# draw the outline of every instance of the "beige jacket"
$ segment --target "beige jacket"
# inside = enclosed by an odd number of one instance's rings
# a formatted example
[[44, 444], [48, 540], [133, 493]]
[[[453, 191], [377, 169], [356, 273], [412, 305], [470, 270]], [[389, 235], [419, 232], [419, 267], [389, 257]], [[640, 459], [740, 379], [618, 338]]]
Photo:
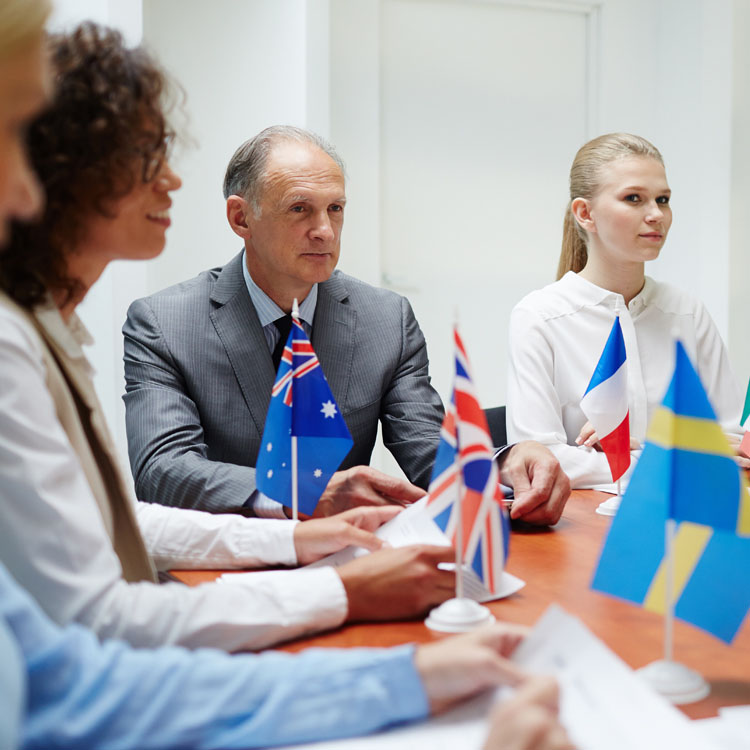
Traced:
[[[71, 331], [65, 324], [54, 305], [41, 306], [32, 314], [20, 307], [5, 294], [0, 291], [0, 303], [26, 318], [35, 328], [41, 339], [47, 386], [54, 402], [58, 418], [67, 435], [84, 471], [121, 564], [124, 578], [127, 582], [156, 581], [155, 569], [149, 557], [136, 521], [128, 487], [120, 472], [113, 443], [91, 379], [90, 367]], [[71, 326], [84, 328], [74, 315]]]

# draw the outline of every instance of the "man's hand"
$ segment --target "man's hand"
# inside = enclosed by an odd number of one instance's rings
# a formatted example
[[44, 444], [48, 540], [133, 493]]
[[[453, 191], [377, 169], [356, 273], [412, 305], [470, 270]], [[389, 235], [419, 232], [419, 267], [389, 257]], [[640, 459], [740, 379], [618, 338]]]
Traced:
[[395, 478], [367, 466], [357, 466], [347, 470], [336, 472], [331, 478], [320, 499], [313, 515], [315, 518], [330, 516], [357, 506], [385, 505], [394, 504], [403, 506], [413, 503], [425, 495], [425, 491], [413, 485], [404, 479]]
[[293, 536], [298, 563], [302, 565], [310, 563], [351, 545], [363, 547], [371, 551], [379, 550], [385, 544], [373, 532], [400, 512], [402, 507], [390, 505], [379, 507], [362, 507], [353, 509], [328, 518], [312, 519], [296, 525]]
[[484, 746], [484, 750], [576, 750], [558, 719], [558, 687], [554, 678], [536, 677], [529, 680], [519, 688], [513, 697], [499, 704], [493, 711], [490, 717], [490, 732]]
[[558, 461], [546, 447], [536, 441], [523, 441], [513, 446], [502, 464], [500, 475], [503, 483], [513, 487], [515, 497], [511, 511], [511, 518], [537, 524], [555, 524], [560, 518], [566, 502], [570, 494], [570, 481], [562, 470]]
[[508, 659], [527, 633], [527, 627], [498, 623], [480, 628], [475, 631], [418, 647], [415, 656], [415, 665], [420, 675], [429, 701], [431, 713], [439, 713], [455, 703], [488, 688], [502, 684], [517, 685], [525, 678], [525, 674]]
[[402, 619], [419, 616], [454, 595], [455, 587], [455, 575], [453, 571], [437, 569], [438, 563], [455, 561], [455, 552], [452, 547], [417, 545], [397, 548], [387, 548], [348, 562], [337, 569], [346, 590], [348, 602], [347, 621], [380, 620]]

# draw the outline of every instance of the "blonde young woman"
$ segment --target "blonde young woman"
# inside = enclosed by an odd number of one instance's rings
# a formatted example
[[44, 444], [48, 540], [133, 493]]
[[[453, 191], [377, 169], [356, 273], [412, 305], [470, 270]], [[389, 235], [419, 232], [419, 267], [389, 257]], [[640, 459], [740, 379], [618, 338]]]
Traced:
[[575, 487], [614, 491], [608, 464], [596, 436], [579, 406], [614, 320], [618, 309], [627, 353], [629, 407], [632, 457], [637, 459], [651, 413], [663, 396], [674, 365], [673, 337], [677, 333], [698, 371], [723, 428], [735, 441], [740, 435], [741, 396], [722, 339], [704, 305], [687, 292], [645, 276], [645, 263], [658, 257], [672, 224], [671, 194], [660, 152], [643, 137], [617, 132], [591, 140], [578, 151], [570, 171], [570, 199], [565, 216], [562, 249], [556, 282], [527, 296], [516, 305], [511, 315], [508, 396], [508, 432], [510, 440], [536, 439], [551, 448]]
[[[299, 655], [269, 654], [230, 656], [219, 651], [166, 648], [134, 650], [119, 640], [100, 643], [91, 632], [77, 625], [60, 626], [52, 622], [0, 563], [0, 748], [209, 748], [252, 747], [330, 738], [369, 730], [390, 722], [418, 718], [501, 681], [516, 681], [522, 676], [502, 658], [520, 638], [519, 630], [504, 626], [427, 646], [377, 650], [314, 651]], [[27, 313], [4, 296], [2, 335], [4, 385], [0, 390], [0, 457], [5, 461], [24, 446], [13, 444], [14, 429], [37, 430], [34, 418], [46, 413], [46, 429], [37, 433], [37, 462], [0, 480], [0, 502], [6, 518], [14, 501], [35, 503], [34, 483], [45, 477], [46, 492], [62, 492], [71, 506], [78, 501], [74, 489], [85, 493], [86, 480], [51, 406], [55, 398], [60, 405], [66, 386], [55, 377], [55, 366]], [[50, 83], [43, 52], [43, 24], [50, 9], [46, 0], [0, 0], [0, 270], [7, 281], [12, 259], [4, 249], [11, 219], [30, 220], [42, 210], [44, 195], [28, 164], [25, 147], [25, 127], [49, 97]], [[571, 747], [556, 718], [556, 685], [550, 680], [529, 680], [511, 702], [494, 715], [487, 748], [511, 750], [564, 750]], [[51, 530], [32, 525], [15, 531], [31, 545], [40, 537], [50, 544], [59, 536], [69, 558], [82, 561], [98, 552], [67, 538], [62, 514]], [[15, 384], [6, 376], [26, 367], [26, 378]], [[15, 569], [19, 582], [29, 575], [30, 562]], [[99, 41], [118, 42], [117, 38], [103, 34]], [[56, 443], [59, 449], [55, 459], [48, 446]], [[0, 558], [5, 559], [9, 546], [2, 544]], [[36, 284], [48, 269], [37, 267], [38, 273]], [[94, 508], [89, 525], [98, 526]], [[67, 578], [62, 563], [57, 575]]]

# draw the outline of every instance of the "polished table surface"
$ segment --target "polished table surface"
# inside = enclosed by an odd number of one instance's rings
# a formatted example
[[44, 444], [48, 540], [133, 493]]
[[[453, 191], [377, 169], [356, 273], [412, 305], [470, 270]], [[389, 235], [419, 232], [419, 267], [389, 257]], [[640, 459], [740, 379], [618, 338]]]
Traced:
[[[570, 613], [577, 616], [620, 657], [635, 669], [663, 656], [663, 617], [594, 591], [589, 586], [610, 520], [594, 512], [597, 505], [605, 496], [594, 491], [580, 490], [573, 492], [560, 522], [553, 529], [514, 525], [507, 570], [525, 580], [527, 585], [512, 597], [488, 604], [499, 620], [532, 625], [552, 601], [558, 603]], [[715, 716], [719, 705], [750, 704], [750, 621], [748, 617], [731, 647], [686, 623], [675, 621], [675, 659], [700, 672], [711, 684], [711, 695], [704, 700], [681, 708], [692, 718]], [[348, 625], [330, 632], [285, 644], [283, 650], [294, 651], [310, 646], [336, 647], [397, 645], [406, 642], [424, 642], [439, 638], [420, 621]], [[184, 582], [193, 585], [214, 579], [220, 571], [172, 571]]]

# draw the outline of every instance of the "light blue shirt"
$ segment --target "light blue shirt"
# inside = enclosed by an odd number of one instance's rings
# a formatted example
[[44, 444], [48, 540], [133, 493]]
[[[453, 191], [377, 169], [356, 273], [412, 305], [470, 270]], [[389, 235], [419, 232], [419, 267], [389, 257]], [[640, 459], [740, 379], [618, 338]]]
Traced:
[[26, 689], [26, 672], [18, 645], [13, 634], [4, 622], [0, 621], [0, 748], [16, 748], [19, 736], [20, 721], [22, 714]]
[[[413, 662], [413, 646], [384, 649], [311, 649], [296, 655], [274, 652], [234, 655], [208, 649], [191, 651], [175, 647], [137, 650], [120, 641], [99, 642], [91, 632], [75, 624], [62, 628], [51, 621], [0, 565], [0, 632], [7, 628], [15, 645], [16, 659], [0, 661], [0, 671], [15, 684], [26, 680], [26, 704], [21, 726], [21, 749], [80, 748], [150, 750], [174, 748], [249, 748], [323, 740], [368, 733], [388, 724], [422, 718], [428, 714], [428, 701]], [[11, 731], [18, 723], [18, 694], [14, 688], [0, 699], [0, 724]]]

